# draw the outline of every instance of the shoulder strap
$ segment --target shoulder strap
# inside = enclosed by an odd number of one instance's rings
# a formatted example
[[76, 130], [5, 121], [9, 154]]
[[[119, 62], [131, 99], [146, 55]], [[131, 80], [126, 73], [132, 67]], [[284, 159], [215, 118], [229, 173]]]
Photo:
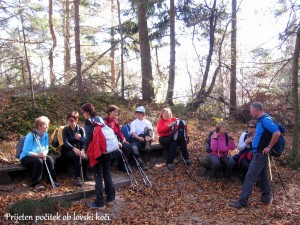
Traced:
[[110, 120], [106, 117], [102, 119], [107, 122], [108, 126], [111, 127]]
[[245, 143], [246, 139], [250, 137], [249, 132], [247, 131], [245, 131], [244, 140]]
[[228, 142], [229, 144], [229, 136], [227, 132], [225, 132], [226, 146], [229, 146]]

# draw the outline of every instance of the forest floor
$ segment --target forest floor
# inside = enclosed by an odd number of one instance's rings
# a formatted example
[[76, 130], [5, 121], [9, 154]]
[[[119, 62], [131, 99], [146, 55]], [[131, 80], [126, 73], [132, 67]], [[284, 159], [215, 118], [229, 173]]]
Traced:
[[[212, 123], [207, 121], [191, 120], [189, 124], [189, 133], [191, 140], [188, 146], [192, 163], [191, 167], [186, 167], [180, 158], [175, 159], [175, 171], [171, 172], [166, 169], [164, 159], [148, 162], [150, 169], [146, 173], [154, 184], [154, 188], [144, 187], [139, 172], [134, 167], [134, 172], [143, 190], [141, 192], [133, 191], [130, 186], [117, 190], [116, 199], [113, 205], [108, 205], [100, 210], [87, 208], [86, 201], [93, 201], [94, 197], [71, 202], [67, 208], [58, 203], [58, 211], [55, 218], [46, 217], [42, 218], [40, 224], [95, 224], [95, 220], [99, 224], [219, 224], [300, 224], [300, 173], [285, 166], [284, 157], [275, 160], [281, 178], [282, 178], [286, 194], [273, 168], [273, 175], [272, 188], [274, 192], [271, 204], [265, 206], [260, 201], [260, 193], [258, 189], [254, 188], [247, 207], [239, 210], [229, 207], [229, 203], [237, 200], [241, 191], [241, 181], [236, 177], [234, 182], [229, 183], [223, 180], [211, 180], [198, 174], [198, 157], [204, 154], [204, 140], [212, 128]], [[71, 178], [60, 179], [61, 186], [53, 190], [50, 186], [44, 192], [35, 192], [28, 187], [28, 178], [18, 177], [11, 186], [0, 186], [0, 224], [16, 224], [16, 219], [7, 219], [3, 216], [9, 212], [9, 204], [25, 198], [40, 199], [49, 196], [83, 190], [74, 186]], [[1, 158], [11, 162], [16, 138], [11, 136], [11, 141], [0, 142], [0, 148], [10, 149], [13, 151], [0, 154]], [[237, 139], [242, 131], [246, 129], [244, 124], [230, 122], [231, 129]], [[90, 182], [85, 185], [86, 190], [94, 188], [94, 183]], [[115, 173], [126, 178], [126, 174], [118, 171], [112, 171]], [[289, 133], [287, 137], [289, 141]]]

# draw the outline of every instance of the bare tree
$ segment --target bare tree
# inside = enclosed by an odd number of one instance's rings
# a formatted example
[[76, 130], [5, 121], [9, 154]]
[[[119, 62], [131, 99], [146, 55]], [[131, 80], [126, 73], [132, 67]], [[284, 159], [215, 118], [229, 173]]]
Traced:
[[20, 14], [20, 18], [22, 29], [23, 44], [25, 56], [26, 68], [29, 75], [29, 80], [31, 91], [32, 108], [36, 108], [35, 98], [33, 86], [31, 70], [28, 56], [26, 42], [26, 38], [25, 29], [24, 20], [22, 14]]

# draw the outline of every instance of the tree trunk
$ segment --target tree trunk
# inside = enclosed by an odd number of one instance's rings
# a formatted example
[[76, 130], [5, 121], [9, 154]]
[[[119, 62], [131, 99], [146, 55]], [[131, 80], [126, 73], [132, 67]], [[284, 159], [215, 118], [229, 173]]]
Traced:
[[57, 45], [56, 35], [55, 34], [53, 24], [53, 1], [51, 0], [49, 0], [49, 27], [52, 40], [52, 47], [49, 52], [49, 58], [50, 82], [52, 86], [55, 84], [55, 77], [53, 60], [54, 56], [53, 56], [55, 49]]
[[300, 124], [299, 103], [298, 91], [299, 83], [299, 62], [300, 42], [300, 22], [298, 27], [296, 40], [294, 52], [293, 56], [292, 77], [292, 81], [293, 87], [292, 91], [293, 103], [294, 114], [293, 129], [293, 136], [291, 154], [289, 158], [290, 163], [291, 167], [296, 169], [300, 166], [299, 151], [299, 132]]
[[[110, 56], [111, 70], [111, 89], [114, 90], [115, 90], [116, 86], [116, 79], [115, 72], [116, 74], [115, 67], [115, 50], [113, 47], [110, 52]], [[115, 40], [114, 39], [114, 31], [115, 33], [114, 24], [114, 10], [115, 6], [114, 4], [114, 0], [111, 0], [111, 41], [111, 46], [113, 46]], [[118, 8], [118, 16], [119, 14], [119, 6]]]
[[70, 8], [69, 10], [70, 6], [69, 0], [65, 0], [65, 5], [63, 2], [63, 10], [64, 12], [63, 19], [64, 43], [64, 77], [65, 81], [69, 81], [71, 78], [70, 70], [71, 68], [70, 57], [71, 59], [70, 48]]
[[26, 38], [24, 24], [24, 20], [21, 14], [20, 17], [22, 27], [23, 43], [24, 50], [25, 54], [26, 67], [29, 75], [29, 82], [31, 90], [31, 94], [32, 106], [35, 110], [36, 108], [36, 106], [34, 92], [32, 78], [31, 70], [28, 55], [27, 53]]
[[121, 69], [120, 74], [121, 72], [121, 89], [122, 97], [124, 100], [125, 96], [124, 92], [125, 86], [124, 69], [124, 42], [123, 29], [121, 21], [121, 15], [120, 4], [119, 0], [117, 0], [118, 10], [118, 16], [119, 26], [121, 41]]
[[138, 3], [138, 22], [139, 36], [141, 60], [142, 80], [142, 94], [143, 100], [151, 102], [154, 100], [154, 90], [152, 72], [151, 60], [150, 47], [148, 34], [147, 17], [147, 12], [145, 7], [142, 3]]
[[[204, 73], [201, 87], [197, 94], [195, 99], [188, 103], [187, 108], [191, 111], [196, 111], [199, 107], [199, 106], [205, 102], [209, 94], [207, 90], [206, 89], [207, 85], [207, 81], [210, 69], [210, 67], [212, 59], [213, 51], [215, 44], [215, 36], [214, 36], [216, 28], [217, 23], [216, 6], [216, 0], [214, 0], [213, 6], [211, 10], [210, 9], [211, 13], [209, 20], [209, 50], [208, 54]], [[219, 71], [218, 67], [216, 71]]]
[[74, 14], [75, 36], [75, 47], [76, 65], [76, 72], [78, 89], [78, 93], [81, 97], [83, 94], [84, 90], [82, 77], [81, 64], [80, 42], [80, 27], [79, 8], [79, 4], [80, 0], [75, 0], [74, 3]]
[[170, 105], [174, 105], [173, 102], [173, 98], [175, 79], [175, 11], [174, 0], [170, 0], [170, 12], [169, 10], [170, 18], [170, 60], [169, 73], [168, 88], [166, 98], [166, 103], [168, 103]]
[[232, 16], [231, 23], [232, 27], [231, 34], [231, 72], [230, 91], [230, 114], [232, 115], [234, 112], [237, 106], [236, 91], [236, 40], [237, 30], [236, 26], [237, 22], [236, 3], [236, 0], [232, 0]]

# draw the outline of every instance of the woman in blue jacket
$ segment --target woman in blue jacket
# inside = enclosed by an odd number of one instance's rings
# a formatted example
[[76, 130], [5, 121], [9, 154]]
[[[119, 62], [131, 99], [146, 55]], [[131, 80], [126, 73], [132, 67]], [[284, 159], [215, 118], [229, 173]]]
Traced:
[[[28, 133], [25, 139], [23, 148], [22, 152], [20, 156], [21, 164], [28, 168], [32, 171], [32, 177], [30, 185], [33, 188], [38, 191], [45, 190], [45, 187], [40, 184], [42, 177], [44, 164], [47, 163], [48, 168], [56, 187], [60, 185], [56, 181], [56, 175], [54, 169], [54, 162], [52, 158], [47, 155], [49, 150], [48, 147], [48, 135], [47, 131], [50, 120], [46, 116], [42, 116], [35, 119], [35, 128], [32, 132]], [[41, 148], [39, 148], [38, 144], [35, 139], [35, 136], [39, 140]]]

